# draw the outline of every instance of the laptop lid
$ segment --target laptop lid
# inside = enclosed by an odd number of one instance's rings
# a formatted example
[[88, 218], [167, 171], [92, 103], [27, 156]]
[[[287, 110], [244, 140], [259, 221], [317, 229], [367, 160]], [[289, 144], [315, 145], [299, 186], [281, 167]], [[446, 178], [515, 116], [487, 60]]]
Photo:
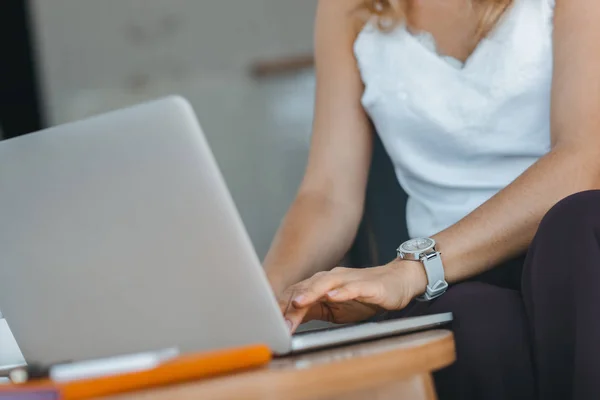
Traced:
[[183, 98], [170, 97], [0, 142], [0, 306], [26, 358], [40, 362], [75, 360], [174, 347], [185, 352], [264, 342], [280, 353], [288, 352], [290, 345], [290, 336], [250, 240], [191, 107]]

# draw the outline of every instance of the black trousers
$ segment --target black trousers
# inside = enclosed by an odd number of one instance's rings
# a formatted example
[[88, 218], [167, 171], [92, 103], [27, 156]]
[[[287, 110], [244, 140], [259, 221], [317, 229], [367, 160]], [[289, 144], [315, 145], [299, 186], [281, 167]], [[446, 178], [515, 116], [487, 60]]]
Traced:
[[588, 191], [568, 197], [552, 208], [543, 220], [526, 256], [521, 261], [515, 260], [473, 280], [452, 286], [442, 297], [430, 303], [419, 303], [407, 312], [412, 315], [443, 312], [454, 312], [453, 328], [457, 349], [457, 362], [451, 366], [434, 374], [440, 400], [451, 399], [543, 399], [600, 399], [600, 191]]

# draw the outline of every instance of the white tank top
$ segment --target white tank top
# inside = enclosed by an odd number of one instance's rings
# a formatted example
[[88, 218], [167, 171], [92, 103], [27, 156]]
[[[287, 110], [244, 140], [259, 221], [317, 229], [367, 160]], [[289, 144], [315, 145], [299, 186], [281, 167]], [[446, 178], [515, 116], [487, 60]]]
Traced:
[[409, 196], [407, 207], [407, 222], [410, 237], [430, 236], [457, 222], [510, 183], [550, 150], [550, 98], [552, 71], [552, 34], [553, 0], [516, 0], [492, 33], [482, 41], [465, 64], [438, 55], [425, 35], [414, 36], [402, 25], [390, 33], [383, 33], [368, 23], [355, 41], [355, 53], [365, 86], [362, 103], [373, 122], [394, 165], [399, 182]]

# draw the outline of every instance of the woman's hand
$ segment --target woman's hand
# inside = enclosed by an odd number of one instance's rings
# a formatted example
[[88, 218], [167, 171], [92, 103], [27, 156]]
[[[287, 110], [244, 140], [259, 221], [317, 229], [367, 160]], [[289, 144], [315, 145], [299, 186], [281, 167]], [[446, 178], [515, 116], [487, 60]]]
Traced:
[[412, 299], [425, 291], [427, 280], [423, 267], [420, 263], [409, 261], [396, 260], [388, 265], [365, 269], [335, 268], [329, 272], [321, 272], [308, 279], [288, 288], [279, 296], [280, 306], [291, 330], [295, 331], [300, 324], [312, 320], [322, 320], [335, 323], [357, 322], [374, 316], [377, 312], [387, 310], [399, 310], [407, 306]]

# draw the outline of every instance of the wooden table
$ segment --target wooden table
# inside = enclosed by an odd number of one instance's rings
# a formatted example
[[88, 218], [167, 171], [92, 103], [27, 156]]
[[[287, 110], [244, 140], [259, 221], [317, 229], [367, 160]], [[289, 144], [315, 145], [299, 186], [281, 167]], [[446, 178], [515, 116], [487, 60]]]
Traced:
[[414, 334], [285, 358], [273, 360], [268, 367], [209, 380], [113, 397], [109, 400], [164, 400], [205, 399], [216, 400], [227, 399], [296, 400], [330, 400], [334, 399], [355, 400], [401, 400], [436, 399], [431, 373], [453, 363], [455, 359], [455, 348], [452, 333], [446, 330], [434, 330]]

